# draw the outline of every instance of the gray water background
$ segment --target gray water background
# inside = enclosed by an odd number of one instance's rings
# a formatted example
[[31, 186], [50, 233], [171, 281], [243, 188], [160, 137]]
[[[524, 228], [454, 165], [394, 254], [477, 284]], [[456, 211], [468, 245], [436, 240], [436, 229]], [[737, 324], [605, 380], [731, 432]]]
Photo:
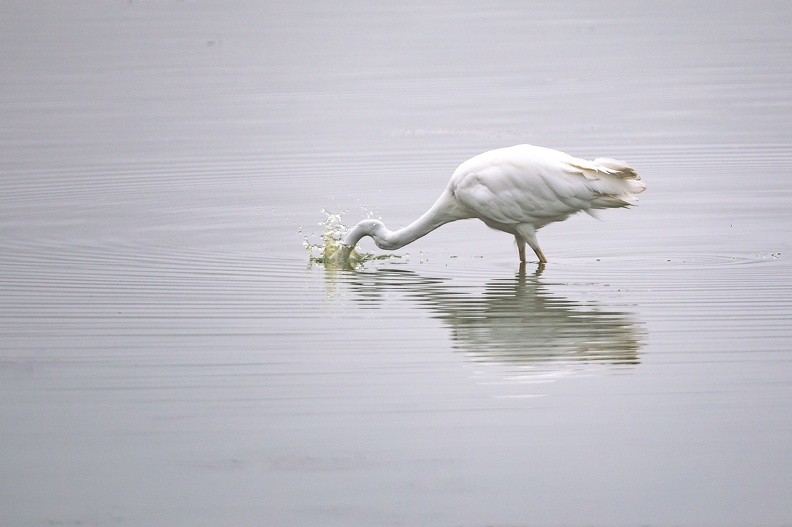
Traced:
[[[791, 525], [792, 521], [792, 152], [792, 4], [785, 2], [579, 2], [372, 2], [6, 1], [0, 7], [0, 519], [2, 525], [314, 525], [337, 526], [632, 525]], [[554, 147], [583, 158], [606, 156], [628, 160], [649, 185], [638, 208], [604, 212], [602, 222], [583, 216], [544, 229], [538, 237], [551, 264], [520, 269], [512, 239], [471, 220], [448, 225], [382, 261], [348, 272], [309, 263], [303, 239], [316, 243], [326, 207], [352, 224], [372, 211], [393, 227], [407, 224], [432, 204], [458, 163], [484, 150], [520, 143]]]

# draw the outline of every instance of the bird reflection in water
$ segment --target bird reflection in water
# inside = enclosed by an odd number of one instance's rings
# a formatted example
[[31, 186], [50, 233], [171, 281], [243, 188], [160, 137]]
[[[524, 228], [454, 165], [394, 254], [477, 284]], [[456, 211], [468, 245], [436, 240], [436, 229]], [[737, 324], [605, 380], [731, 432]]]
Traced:
[[424, 277], [410, 270], [386, 268], [371, 272], [353, 272], [346, 277], [355, 295], [355, 300], [375, 307], [391, 292], [400, 291], [450, 328], [453, 348], [467, 355], [469, 360], [496, 368], [511, 379], [536, 380], [583, 372], [599, 367], [611, 369], [630, 367], [638, 364], [645, 331], [631, 313], [602, 308], [593, 302], [577, 302], [552, 292], [552, 285], [541, 281], [543, 266], [528, 274], [522, 264], [514, 277], [496, 279], [487, 283], [482, 293], [478, 288], [451, 284], [448, 279]]

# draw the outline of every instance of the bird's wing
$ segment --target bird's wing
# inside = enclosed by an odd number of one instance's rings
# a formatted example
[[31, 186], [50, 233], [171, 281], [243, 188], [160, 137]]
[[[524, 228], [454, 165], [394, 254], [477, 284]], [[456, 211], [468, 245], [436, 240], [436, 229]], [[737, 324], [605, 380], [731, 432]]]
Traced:
[[561, 220], [579, 211], [589, 209], [591, 201], [597, 194], [590, 183], [600, 178], [595, 165], [553, 150], [535, 148], [523, 153], [512, 148], [500, 155], [480, 156], [460, 166], [452, 179], [452, 189], [460, 203], [473, 211], [475, 215], [486, 222], [507, 225], [526, 223], [541, 225]]

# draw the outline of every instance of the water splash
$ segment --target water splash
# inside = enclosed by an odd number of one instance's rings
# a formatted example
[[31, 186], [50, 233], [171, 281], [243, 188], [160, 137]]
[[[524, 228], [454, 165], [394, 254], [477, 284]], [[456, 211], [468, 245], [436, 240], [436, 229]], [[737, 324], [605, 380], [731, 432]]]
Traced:
[[[353, 247], [346, 246], [343, 242], [345, 235], [352, 228], [343, 223], [342, 218], [346, 211], [339, 213], [333, 213], [325, 209], [320, 209], [326, 216], [325, 220], [318, 224], [323, 227], [323, 232], [319, 235], [320, 241], [313, 244], [307, 235], [304, 239], [303, 244], [308, 253], [310, 264], [320, 264], [328, 268], [354, 269], [369, 261], [386, 260], [392, 258], [402, 258], [402, 256], [390, 253], [379, 255], [362, 251], [359, 246]], [[373, 213], [367, 212], [366, 217], [373, 217]]]

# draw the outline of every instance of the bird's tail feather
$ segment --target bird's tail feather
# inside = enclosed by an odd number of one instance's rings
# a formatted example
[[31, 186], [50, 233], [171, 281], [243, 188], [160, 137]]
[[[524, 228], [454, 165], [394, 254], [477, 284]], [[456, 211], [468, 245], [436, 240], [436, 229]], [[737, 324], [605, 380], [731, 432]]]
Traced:
[[588, 186], [597, 194], [591, 201], [591, 209], [599, 209], [625, 207], [636, 204], [637, 200], [636, 195], [644, 191], [646, 186], [634, 169], [623, 161], [607, 158], [598, 158], [593, 161], [585, 161], [577, 159], [567, 162], [570, 171], [585, 178]]
[[619, 179], [624, 179], [641, 180], [636, 171], [623, 161], [607, 158], [597, 158], [592, 162], [597, 165], [599, 170]]
[[636, 195], [644, 191], [646, 186], [634, 169], [622, 161], [608, 158], [597, 158], [592, 162], [597, 165], [598, 172], [603, 173], [607, 176], [599, 180], [602, 194], [592, 201], [593, 208], [615, 208], [631, 206], [636, 204], [638, 200]]

